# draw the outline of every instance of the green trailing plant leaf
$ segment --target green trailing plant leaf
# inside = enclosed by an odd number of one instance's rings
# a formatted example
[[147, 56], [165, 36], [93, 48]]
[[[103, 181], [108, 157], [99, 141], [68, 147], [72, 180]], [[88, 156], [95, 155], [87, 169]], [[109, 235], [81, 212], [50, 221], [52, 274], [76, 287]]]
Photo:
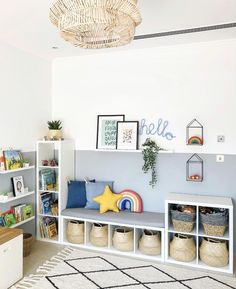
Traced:
[[159, 147], [155, 141], [150, 139], [148, 137], [142, 146], [143, 148], [142, 152], [144, 163], [142, 169], [145, 174], [149, 172], [150, 170], [151, 174], [151, 179], [149, 183], [153, 188], [154, 188], [157, 182], [157, 178], [156, 167], [157, 157], [160, 150], [164, 150], [160, 147]]
[[62, 128], [61, 124], [63, 123], [59, 120], [54, 120], [56, 121], [49, 121], [47, 122], [49, 130], [61, 130]]

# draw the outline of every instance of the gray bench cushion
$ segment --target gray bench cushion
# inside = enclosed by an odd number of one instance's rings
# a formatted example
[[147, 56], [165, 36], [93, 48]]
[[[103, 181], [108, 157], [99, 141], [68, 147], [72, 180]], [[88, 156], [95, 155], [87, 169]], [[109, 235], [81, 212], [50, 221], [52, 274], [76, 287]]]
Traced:
[[79, 219], [79, 218], [104, 222], [119, 223], [127, 225], [134, 225], [146, 227], [151, 226], [149, 227], [165, 228], [164, 213], [145, 212], [139, 213], [135, 213], [124, 211], [117, 213], [112, 212], [108, 212], [104, 214], [100, 214], [98, 210], [93, 210], [82, 208], [74, 208], [70, 209], [66, 209], [62, 211], [62, 215]]

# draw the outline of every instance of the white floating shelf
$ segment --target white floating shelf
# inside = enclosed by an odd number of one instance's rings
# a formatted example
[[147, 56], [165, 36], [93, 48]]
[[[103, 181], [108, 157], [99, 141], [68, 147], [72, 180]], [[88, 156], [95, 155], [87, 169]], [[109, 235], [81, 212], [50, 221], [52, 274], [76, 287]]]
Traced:
[[35, 166], [28, 166], [30, 167], [25, 167], [17, 169], [12, 170], [8, 170], [0, 171], [0, 174], [9, 174], [17, 172], [25, 171], [26, 170], [30, 170], [35, 168]]
[[31, 191], [31, 192], [26, 193], [16, 197], [12, 197], [6, 200], [0, 201], [1, 204], [4, 204], [15, 201], [16, 200], [24, 198], [31, 195], [35, 194], [35, 191]]
[[[99, 152], [116, 153], [142, 153], [142, 150], [138, 149], [140, 150], [120, 150], [114, 149], [115, 150], [108, 149], [110, 150], [106, 149], [93, 149], [89, 150], [88, 148], [88, 150], [84, 149], [79, 149], [79, 151], [90, 152]], [[172, 153], [174, 153], [174, 150], [163, 150], [159, 151], [159, 154]]]
[[35, 219], [35, 216], [31, 217], [21, 222], [15, 224], [11, 226], [10, 227], [10, 228], [14, 228], [22, 225], [31, 221]]

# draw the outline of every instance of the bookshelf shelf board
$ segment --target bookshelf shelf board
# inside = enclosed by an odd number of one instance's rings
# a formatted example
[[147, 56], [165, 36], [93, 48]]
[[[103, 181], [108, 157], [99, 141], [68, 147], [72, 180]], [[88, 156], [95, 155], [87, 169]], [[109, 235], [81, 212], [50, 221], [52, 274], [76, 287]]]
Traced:
[[39, 193], [53, 193], [58, 194], [59, 192], [58, 191], [48, 190], [38, 190]]
[[31, 195], [35, 194], [35, 191], [31, 191], [31, 192], [26, 193], [22, 195], [16, 197], [12, 197], [6, 200], [0, 201], [0, 204], [4, 204], [12, 202], [16, 200], [24, 198]]
[[39, 237], [38, 240], [41, 241], [45, 242], [58, 243], [59, 242], [58, 237], [58, 235], [54, 237], [50, 239], [51, 238], [45, 238]]
[[21, 222], [15, 224], [10, 227], [10, 228], [14, 228], [22, 225], [31, 221], [35, 219], [35, 216], [33, 216]]
[[30, 167], [25, 167], [17, 169], [11, 170], [0, 171], [0, 174], [9, 174], [22, 171], [34, 169], [36, 167], [34, 166], [28, 166]]
[[49, 214], [47, 214], [39, 213], [38, 216], [43, 217], [47, 217], [58, 218], [58, 214], [57, 216]]
[[57, 169], [60, 167], [56, 166], [38, 166], [39, 169]]

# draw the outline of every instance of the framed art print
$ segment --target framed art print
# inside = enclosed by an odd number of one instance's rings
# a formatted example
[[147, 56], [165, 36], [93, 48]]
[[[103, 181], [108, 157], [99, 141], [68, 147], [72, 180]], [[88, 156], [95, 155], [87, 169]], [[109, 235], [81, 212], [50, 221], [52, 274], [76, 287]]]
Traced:
[[117, 124], [117, 141], [116, 148], [122, 150], [137, 150], [138, 148], [138, 144], [139, 126], [139, 122], [137, 121], [126, 121], [122, 122], [118, 121]]
[[13, 184], [14, 193], [16, 197], [20, 195], [24, 194], [24, 186], [23, 177], [21, 176], [16, 176], [18, 177], [14, 177], [12, 178]]
[[109, 150], [116, 149], [117, 131], [117, 123], [118, 121], [122, 121], [122, 123], [125, 119], [125, 115], [98, 115], [97, 118], [97, 134], [96, 149], [107, 149]]

